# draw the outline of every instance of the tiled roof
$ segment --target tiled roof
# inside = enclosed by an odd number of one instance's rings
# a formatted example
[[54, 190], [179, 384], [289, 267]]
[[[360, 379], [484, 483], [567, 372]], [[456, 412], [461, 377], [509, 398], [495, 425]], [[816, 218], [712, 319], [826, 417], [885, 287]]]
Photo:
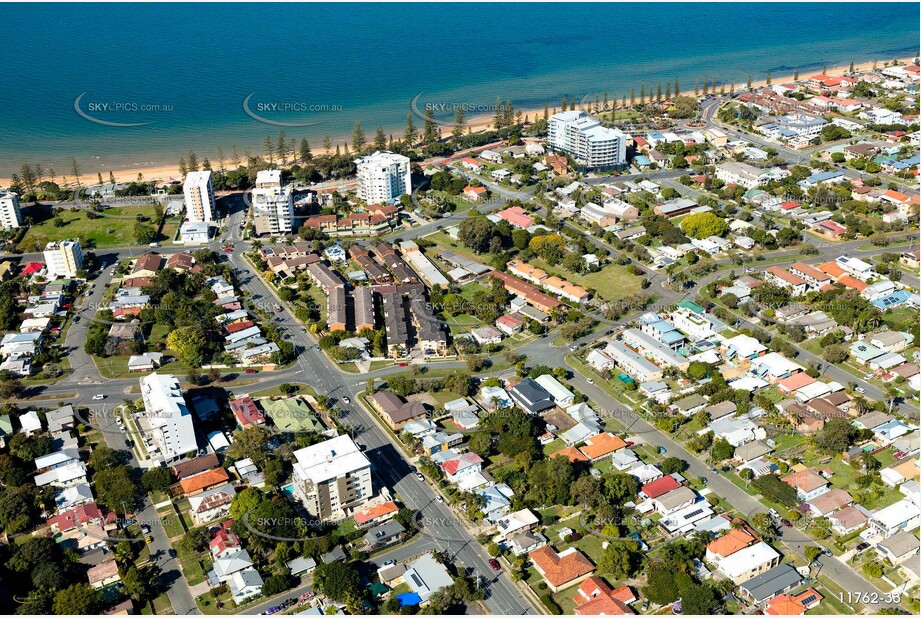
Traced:
[[714, 554], [724, 558], [756, 542], [756, 538], [744, 530], [735, 528], [730, 530], [724, 535], [714, 540], [707, 546], [707, 550]]
[[529, 553], [530, 559], [542, 572], [546, 580], [555, 587], [559, 587], [582, 576], [594, 571], [594, 566], [585, 555], [577, 549], [573, 548], [563, 555], [559, 554], [551, 547], [545, 546]]
[[804, 492], [810, 492], [829, 483], [826, 479], [808, 469], [797, 472], [783, 479], [787, 484]]
[[681, 486], [671, 475], [666, 475], [656, 480], [646, 484], [641, 487], [642, 493], [652, 499], [656, 498]]
[[228, 481], [229, 477], [226, 471], [222, 468], [211, 470], [187, 477], [180, 481], [180, 485], [185, 494], [203, 490]]
[[603, 433], [587, 439], [585, 445], [579, 450], [590, 459], [594, 460], [626, 447], [626, 443], [621, 438], [609, 433]]

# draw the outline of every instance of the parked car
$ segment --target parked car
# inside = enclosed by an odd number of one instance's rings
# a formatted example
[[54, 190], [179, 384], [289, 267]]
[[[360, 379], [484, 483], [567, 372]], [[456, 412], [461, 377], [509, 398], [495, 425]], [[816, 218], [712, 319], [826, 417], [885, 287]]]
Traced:
[[391, 559], [382, 563], [383, 568], [384, 567], [391, 566], [396, 564], [396, 560], [392, 559]]
[[149, 526], [145, 524], [141, 526], [141, 530], [144, 535], [146, 535], [150, 534], [151, 530]]
[[92, 400], [97, 401], [105, 399], [106, 395], [104, 394], [97, 394], [92, 397]]
[[784, 518], [782, 518], [781, 520], [780, 518], [780, 522], [784, 527], [788, 528], [792, 528], [792, 523], [788, 520]]
[[416, 473], [415, 477], [416, 475], [417, 480], [422, 481], [426, 480], [425, 479], [425, 477], [420, 473]]
[[859, 386], [858, 386], [854, 388], [854, 391], [860, 394], [866, 394], [866, 390], [863, 388]]
[[858, 553], [864, 551], [870, 547], [870, 544], [866, 542], [862, 542], [857, 545], [855, 549]]
[[499, 563], [496, 559], [490, 559], [488, 562], [490, 566], [493, 570], [498, 571], [502, 568], [501, 567]]
[[594, 384], [595, 383], [593, 379], [591, 378], [587, 378], [587, 382], [590, 384]]
[[436, 498], [435, 498], [438, 503], [444, 503], [444, 498], [440, 495], [436, 495]]
[[250, 368], [244, 371], [245, 374], [254, 374], [258, 373], [258, 370]]

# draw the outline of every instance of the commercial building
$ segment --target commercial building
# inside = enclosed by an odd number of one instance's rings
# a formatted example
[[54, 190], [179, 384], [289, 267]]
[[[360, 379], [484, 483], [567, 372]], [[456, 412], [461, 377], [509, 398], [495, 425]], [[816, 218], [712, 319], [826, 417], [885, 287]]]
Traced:
[[294, 478], [295, 493], [309, 513], [322, 521], [348, 517], [350, 511], [363, 505], [374, 495], [371, 479], [370, 462], [349, 435], [342, 435], [309, 447], [295, 451]]
[[21, 227], [23, 222], [21, 214], [18, 194], [12, 192], [7, 193], [0, 193], [0, 227], [3, 231]]
[[183, 187], [187, 219], [191, 222], [209, 223], [215, 220], [216, 206], [210, 170], [189, 172], [186, 176]]
[[138, 419], [139, 428], [149, 444], [147, 450], [153, 458], [158, 458], [168, 462], [198, 450], [195, 435], [195, 431], [191, 413], [185, 401], [177, 379], [171, 375], [160, 375], [153, 373], [139, 379], [144, 406], [144, 411]]
[[255, 185], [252, 191], [252, 200], [253, 214], [256, 234], [290, 234], [294, 226], [294, 199], [292, 187], [281, 184], [281, 170], [263, 170], [258, 172]]
[[548, 144], [553, 149], [567, 153], [580, 164], [590, 169], [623, 167], [626, 163], [626, 152], [627, 142], [631, 138], [619, 130], [603, 127], [600, 122], [583, 111], [564, 111], [556, 114], [550, 118]]
[[411, 176], [410, 161], [407, 157], [387, 151], [377, 151], [372, 154], [356, 159], [358, 182], [358, 197], [369, 204], [375, 204], [390, 201], [399, 198], [402, 194], [411, 194]]

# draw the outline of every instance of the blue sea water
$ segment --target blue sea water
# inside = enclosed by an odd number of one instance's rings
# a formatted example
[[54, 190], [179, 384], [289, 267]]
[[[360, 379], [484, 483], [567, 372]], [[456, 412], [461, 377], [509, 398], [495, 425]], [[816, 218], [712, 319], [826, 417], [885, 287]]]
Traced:
[[[419, 101], [472, 106], [471, 115], [501, 98], [523, 108], [558, 107], [561, 97], [608, 91], [617, 97], [678, 79], [685, 93], [706, 76], [731, 84], [788, 73], [875, 59], [883, 61], [919, 53], [919, 5], [877, 2], [853, 4], [748, 3], [742, 4], [156, 4], [8, 4], [3, 7], [6, 27], [0, 41], [0, 177], [16, 171], [23, 162], [55, 166], [60, 177], [72, 156], [79, 160], [84, 174], [173, 162], [190, 149], [214, 160], [218, 145], [228, 154], [232, 144], [261, 153], [265, 135], [277, 135], [279, 127], [254, 120], [243, 110], [243, 100], [252, 93], [249, 110], [273, 122], [319, 124], [284, 129], [289, 137], [307, 136], [316, 152], [325, 133], [341, 142], [359, 120], [370, 137], [378, 125], [399, 136], [414, 96], [423, 93]], [[79, 110], [106, 122], [151, 124], [132, 127], [102, 126], [79, 116], [73, 102], [81, 95]], [[303, 111], [305, 105], [327, 107], [337, 111]], [[161, 106], [159, 111], [134, 109], [146, 105]], [[281, 113], [271, 105], [292, 107]]]

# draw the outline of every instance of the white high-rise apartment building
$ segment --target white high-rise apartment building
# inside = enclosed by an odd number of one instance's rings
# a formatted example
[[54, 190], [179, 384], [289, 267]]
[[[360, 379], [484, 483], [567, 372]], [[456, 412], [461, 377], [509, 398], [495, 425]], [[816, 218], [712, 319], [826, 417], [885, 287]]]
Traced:
[[282, 185], [280, 170], [262, 170], [257, 173], [256, 183], [252, 191], [252, 200], [254, 221], [257, 234], [290, 234], [294, 226], [294, 196], [291, 187]]
[[549, 145], [552, 149], [564, 152], [571, 156], [580, 164], [590, 169], [620, 167], [626, 164], [627, 135], [619, 130], [602, 126], [600, 122], [583, 111], [567, 111], [555, 114], [549, 120]]
[[410, 159], [404, 156], [387, 151], [378, 151], [370, 155], [362, 157], [356, 160], [359, 181], [358, 196], [369, 204], [374, 204], [388, 202], [404, 194], [411, 194], [411, 178]]
[[342, 518], [368, 501], [373, 495], [369, 460], [360, 450], [350, 436], [345, 434], [306, 448], [295, 451], [294, 478], [294, 492], [310, 514], [322, 521]]
[[23, 222], [21, 214], [18, 194], [12, 192], [0, 194], [0, 229], [6, 231], [12, 229], [21, 227]]
[[81, 270], [84, 264], [82, 250], [79, 239], [72, 239], [63, 241], [49, 242], [44, 249], [44, 258], [47, 270], [47, 276], [49, 280], [61, 277], [73, 278], [77, 276], [77, 271]]
[[188, 453], [194, 453], [198, 451], [192, 415], [185, 401], [177, 379], [171, 375], [160, 375], [153, 373], [139, 379], [145, 409], [138, 418], [139, 428], [151, 445], [156, 448], [156, 452], [151, 453], [153, 459], [159, 458], [167, 462], [177, 459]]
[[209, 223], [215, 221], [216, 206], [210, 171], [202, 171], [188, 172], [183, 186], [186, 210], [188, 220], [192, 222], [202, 222]]

